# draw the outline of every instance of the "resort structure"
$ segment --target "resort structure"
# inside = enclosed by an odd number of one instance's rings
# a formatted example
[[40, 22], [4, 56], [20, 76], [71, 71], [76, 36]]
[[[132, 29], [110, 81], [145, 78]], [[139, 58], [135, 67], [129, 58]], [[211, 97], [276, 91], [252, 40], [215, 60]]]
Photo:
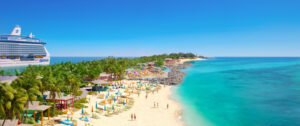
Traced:
[[0, 82], [4, 83], [8, 83], [9, 84], [16, 79], [17, 79], [18, 76], [0, 76]]
[[179, 61], [171, 58], [166, 58], [164, 62], [166, 63], [164, 64], [171, 65], [175, 64]]
[[0, 35], [0, 67], [7, 66], [16, 66], [37, 65], [48, 65], [50, 62], [50, 56], [46, 48], [45, 47], [46, 43], [39, 39], [35, 38], [34, 37], [32, 33], [31, 33], [27, 36], [22, 36], [21, 33], [21, 28], [18, 24], [13, 30], [10, 35]]

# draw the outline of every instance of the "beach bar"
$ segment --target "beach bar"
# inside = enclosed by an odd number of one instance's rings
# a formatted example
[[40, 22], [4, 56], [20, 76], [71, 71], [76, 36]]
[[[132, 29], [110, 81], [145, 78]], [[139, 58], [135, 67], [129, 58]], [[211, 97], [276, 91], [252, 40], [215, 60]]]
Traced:
[[170, 58], [166, 58], [164, 62], [166, 63], [164, 64], [173, 64], [177, 63], [177, 60]]
[[43, 125], [43, 112], [47, 110], [48, 110], [48, 120], [50, 120], [50, 110], [51, 106], [45, 105], [40, 105], [40, 101], [31, 101], [33, 102], [29, 102], [28, 106], [28, 110], [27, 108], [25, 108], [25, 112], [27, 109], [28, 111], [28, 113], [33, 114], [33, 118], [35, 119], [36, 112], [40, 112], [41, 114], [41, 125]]
[[44, 96], [46, 96], [45, 100], [46, 99], [48, 101], [54, 101], [58, 103], [57, 106], [57, 107], [60, 111], [62, 109], [66, 109], [68, 108], [68, 104], [72, 103], [72, 104], [74, 108], [74, 97], [70, 95], [64, 96], [58, 96], [58, 94], [56, 94], [56, 96], [54, 98], [50, 97], [50, 92], [46, 92], [45, 94], [44, 92]]
[[102, 74], [101, 72], [99, 76], [100, 80], [109, 80], [111, 75], [112, 74], [108, 74], [104, 72]]

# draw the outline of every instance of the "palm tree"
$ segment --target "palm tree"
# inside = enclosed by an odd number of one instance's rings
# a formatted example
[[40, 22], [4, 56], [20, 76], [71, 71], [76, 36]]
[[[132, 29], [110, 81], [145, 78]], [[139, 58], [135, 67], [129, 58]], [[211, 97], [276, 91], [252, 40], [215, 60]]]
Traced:
[[0, 86], [0, 93], [1, 91], [0, 96], [0, 114], [4, 119], [2, 126], [4, 126], [5, 122], [8, 117], [7, 113], [6, 109], [7, 111], [7, 107], [9, 110], [10, 108], [11, 103], [7, 101], [9, 101], [14, 98], [13, 91], [15, 90], [11, 90], [11, 88], [6, 84], [8, 83], [1, 83]]
[[0, 70], [0, 76], [4, 76], [5, 75], [5, 71], [1, 69]]
[[[24, 107], [27, 102], [28, 97], [26, 95], [26, 90], [22, 89], [18, 89], [18, 91], [17, 89], [15, 93], [14, 91], [14, 97], [10, 102], [11, 104], [10, 109], [9, 118], [13, 120], [17, 117], [17, 118], [21, 119], [21, 113], [25, 112], [24, 111]], [[28, 110], [27, 111], [28, 113]]]
[[54, 79], [53, 75], [51, 71], [46, 71], [50, 73], [46, 73], [45, 76], [44, 74], [40, 80], [37, 84], [38, 84], [39, 90], [41, 93], [42, 94], [44, 94], [45, 91], [47, 91], [49, 87], [47, 87], [51, 84], [55, 84], [56, 82], [55, 77]]
[[[24, 89], [25, 92], [24, 92], [27, 98], [26, 105], [27, 108], [26, 115], [28, 114], [28, 106], [29, 102], [31, 103], [37, 99], [37, 95], [42, 95], [40, 91], [39, 90], [38, 84], [41, 82], [37, 79], [37, 75], [33, 76], [31, 75], [23, 74], [23, 76], [19, 78], [12, 82], [11, 86], [15, 88], [16, 89]], [[22, 118], [23, 120], [24, 115], [24, 113]], [[25, 119], [27, 118], [26, 116]]]
[[3, 120], [2, 126], [4, 126], [6, 119], [15, 119], [16, 117], [21, 118], [21, 117], [20, 113], [24, 112], [24, 106], [27, 100], [27, 98], [25, 94], [23, 89], [19, 90], [17, 90], [13, 88], [5, 83], [6, 84], [0, 84], [0, 93], [1, 91], [0, 98], [0, 113], [4, 118], [4, 122]]
[[69, 88], [67, 89], [70, 89], [70, 94], [71, 94], [75, 97], [77, 93], [78, 95], [80, 81], [79, 80], [77, 77], [71, 74], [66, 74], [66, 78], [65, 79], [67, 85], [68, 83]]

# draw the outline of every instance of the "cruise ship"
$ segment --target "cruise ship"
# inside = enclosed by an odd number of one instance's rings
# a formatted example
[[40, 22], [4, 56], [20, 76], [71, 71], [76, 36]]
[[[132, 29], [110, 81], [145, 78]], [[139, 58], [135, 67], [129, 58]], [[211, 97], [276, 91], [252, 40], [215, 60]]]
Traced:
[[48, 65], [50, 62], [50, 56], [46, 48], [45, 47], [46, 43], [39, 39], [35, 38], [34, 37], [32, 33], [31, 33], [27, 36], [22, 36], [21, 33], [21, 29], [19, 25], [16, 25], [10, 35], [0, 35], [0, 67], [11, 66], [16, 66], [37, 65]]

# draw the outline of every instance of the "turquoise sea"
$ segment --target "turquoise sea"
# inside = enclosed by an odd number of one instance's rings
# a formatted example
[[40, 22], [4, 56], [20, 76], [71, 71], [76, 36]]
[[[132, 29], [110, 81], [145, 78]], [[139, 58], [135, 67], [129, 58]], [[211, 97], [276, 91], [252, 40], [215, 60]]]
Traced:
[[202, 61], [193, 61], [193, 66], [184, 70], [187, 74], [183, 83], [173, 88], [174, 93], [173, 97], [181, 103], [183, 107], [183, 121], [189, 126], [300, 126], [300, 58], [264, 58], [219, 58]]

